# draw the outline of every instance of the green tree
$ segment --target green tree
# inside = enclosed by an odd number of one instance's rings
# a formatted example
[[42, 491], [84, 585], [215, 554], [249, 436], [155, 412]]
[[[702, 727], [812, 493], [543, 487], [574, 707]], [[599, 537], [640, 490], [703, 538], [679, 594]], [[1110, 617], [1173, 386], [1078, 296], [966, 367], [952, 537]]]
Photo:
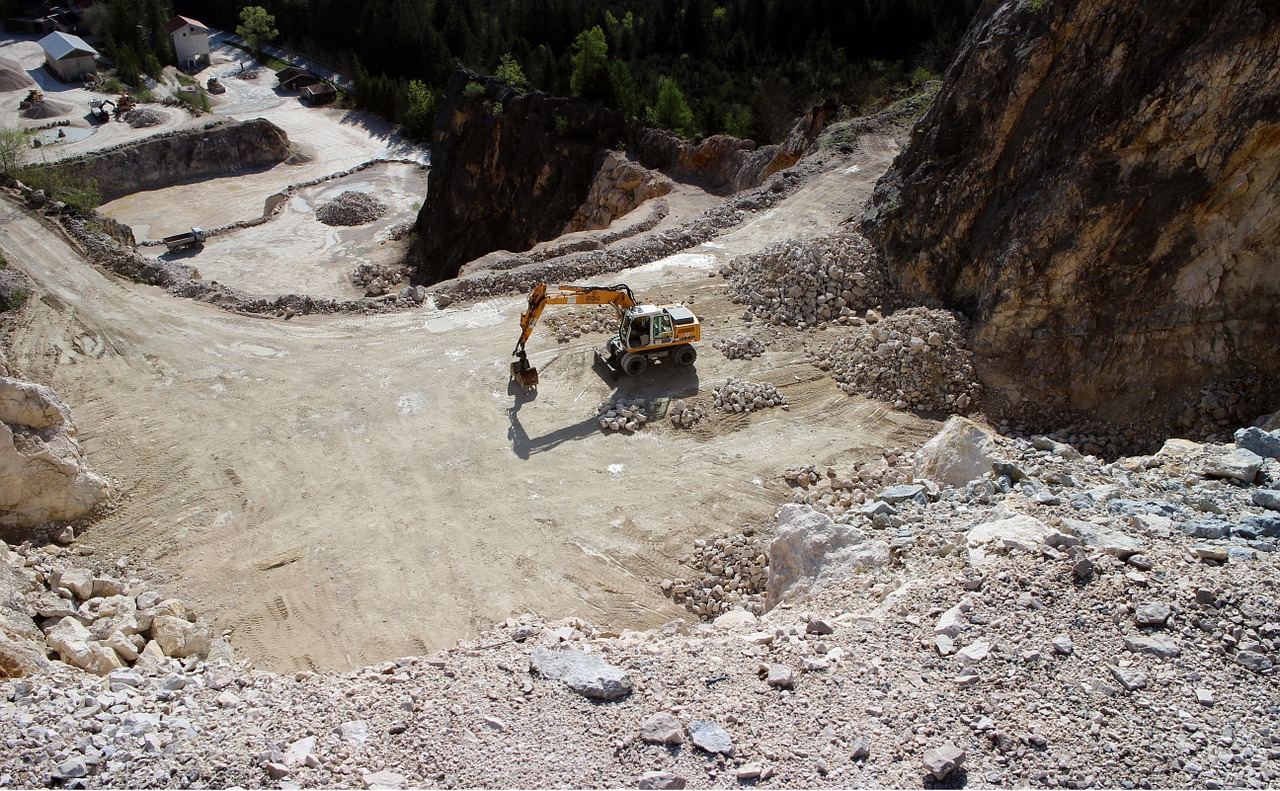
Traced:
[[610, 88], [610, 68], [607, 57], [608, 47], [603, 30], [598, 25], [580, 33], [574, 41], [571, 59], [572, 71], [570, 77], [570, 88], [573, 96], [609, 102], [612, 98]]
[[402, 122], [406, 132], [415, 137], [424, 138], [430, 136], [437, 105], [437, 97], [423, 82], [416, 80], [410, 80], [407, 86], [407, 99], [406, 108]]
[[529, 82], [518, 62], [509, 51], [503, 55], [495, 73], [496, 77], [522, 93], [527, 91], [529, 87]]
[[659, 81], [658, 100], [653, 112], [653, 122], [658, 126], [673, 131], [682, 136], [689, 137], [694, 133], [693, 114], [683, 94], [675, 80], [663, 76]]
[[263, 60], [262, 45], [279, 37], [279, 32], [275, 26], [275, 17], [260, 6], [247, 6], [240, 11], [240, 23], [236, 29], [237, 35], [244, 39], [255, 52], [259, 60]]
[[30, 134], [28, 130], [11, 127], [1, 127], [0, 132], [0, 174], [7, 176], [13, 176], [17, 171], [25, 151], [30, 148]]
[[635, 115], [638, 108], [638, 98], [634, 80], [630, 69], [625, 61], [619, 60], [613, 62], [610, 71], [611, 92], [613, 96], [616, 109], [628, 115]]

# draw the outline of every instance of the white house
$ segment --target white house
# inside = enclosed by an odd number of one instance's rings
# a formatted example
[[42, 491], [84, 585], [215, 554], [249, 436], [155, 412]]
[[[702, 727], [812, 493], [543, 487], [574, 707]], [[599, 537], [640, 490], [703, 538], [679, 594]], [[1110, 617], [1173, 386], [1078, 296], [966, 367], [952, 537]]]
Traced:
[[50, 71], [63, 81], [79, 81], [97, 73], [96, 58], [99, 53], [78, 36], [62, 32], [53, 32], [38, 41], [45, 53], [46, 64]]
[[165, 24], [166, 32], [170, 35], [178, 67], [194, 71], [210, 63], [209, 29], [199, 21], [181, 16], [176, 16]]

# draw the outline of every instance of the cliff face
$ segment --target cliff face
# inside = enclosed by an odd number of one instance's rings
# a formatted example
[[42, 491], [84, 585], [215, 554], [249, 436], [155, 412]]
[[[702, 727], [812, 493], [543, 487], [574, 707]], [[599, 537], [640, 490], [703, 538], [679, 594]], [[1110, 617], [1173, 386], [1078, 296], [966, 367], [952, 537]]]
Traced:
[[131, 193], [160, 188], [183, 182], [228, 175], [247, 169], [269, 167], [284, 161], [293, 153], [286, 132], [264, 119], [255, 119], [245, 122], [223, 121], [212, 127], [183, 130], [126, 144], [60, 163], [56, 166], [75, 179], [92, 181], [98, 185], [104, 203]]
[[[1248, 420], [1277, 406], [1276, 390], [1264, 386], [1280, 375], [1280, 284], [1276, 261], [1280, 236], [1280, 6], [1267, 0], [1180, 0], [1166, 5], [1124, 0], [1053, 0], [1038, 14], [1021, 0], [986, 3], [973, 24], [934, 104], [913, 131], [911, 141], [879, 185], [862, 219], [863, 229], [885, 254], [907, 295], [963, 309], [974, 321], [976, 363], [989, 391], [1011, 410], [1033, 413], [1068, 409], [1119, 424], [1175, 414], [1184, 429], [1202, 418]], [[1231, 380], [1255, 383], [1224, 400], [1212, 391]]]
[[626, 138], [626, 118], [593, 102], [551, 97], [538, 92], [522, 94], [498, 80], [458, 68], [452, 76], [442, 98], [433, 133], [432, 168], [427, 197], [416, 224], [419, 240], [414, 251], [419, 263], [412, 282], [429, 284], [453, 277], [462, 264], [496, 249], [522, 251], [543, 240], [555, 237], [578, 210], [590, 188], [605, 149]]
[[[758, 186], [773, 174], [795, 163], [834, 114], [834, 107], [814, 108], [799, 124], [784, 144], [758, 147], [752, 142], [719, 135], [694, 144], [662, 131], [649, 129], [595, 102], [552, 97], [539, 92], [521, 94], [500, 81], [460, 68], [453, 74], [441, 100], [433, 134], [432, 171], [426, 199], [416, 224], [419, 240], [412, 253], [417, 263], [413, 283], [429, 284], [456, 276], [461, 266], [494, 250], [520, 252], [569, 230], [593, 227], [614, 219], [648, 197], [664, 193], [662, 177], [645, 176], [639, 167], [666, 171], [676, 178], [693, 178], [713, 189], [733, 192]], [[619, 148], [629, 157], [624, 178], [612, 172], [621, 160], [612, 151]], [[616, 189], [619, 178], [625, 184], [651, 185], [653, 189]]]

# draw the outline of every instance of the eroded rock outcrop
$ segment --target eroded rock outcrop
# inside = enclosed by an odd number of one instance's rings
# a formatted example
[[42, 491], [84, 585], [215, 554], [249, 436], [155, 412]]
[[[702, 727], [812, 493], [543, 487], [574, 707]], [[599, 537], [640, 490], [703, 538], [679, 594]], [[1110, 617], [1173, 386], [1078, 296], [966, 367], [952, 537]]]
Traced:
[[106, 498], [107, 482], [88, 470], [75, 437], [76, 429], [68, 408], [50, 388], [0, 375], [0, 482], [0, 527], [31, 527], [58, 521], [70, 521], [85, 515]]
[[463, 265], [498, 249], [519, 253], [567, 231], [601, 227], [652, 197], [667, 192], [663, 176], [646, 172], [655, 169], [675, 178], [693, 179], [711, 189], [732, 192], [755, 187], [800, 159], [834, 114], [834, 106], [817, 107], [805, 116], [784, 143], [759, 147], [753, 142], [719, 135], [694, 143], [660, 130], [653, 130], [596, 102], [555, 97], [538, 92], [522, 94], [500, 81], [459, 67], [448, 82], [436, 117], [428, 194], [415, 226], [419, 239], [412, 252], [416, 268], [414, 284], [430, 284], [456, 276]]
[[181, 130], [122, 145], [59, 163], [55, 166], [76, 181], [96, 183], [104, 203], [131, 193], [165, 187], [179, 182], [228, 175], [250, 169], [271, 167], [286, 160], [294, 153], [285, 131], [264, 119], [254, 119], [246, 122], [220, 121], [198, 128]]
[[[1273, 2], [1188, 0], [1168, 6], [1119, 0], [1050, 3], [1039, 13], [1022, 0], [987, 3], [967, 34], [942, 90], [889, 173], [882, 179], [862, 220], [863, 228], [888, 256], [897, 282], [909, 297], [961, 309], [973, 319], [975, 360], [994, 409], [1030, 415], [1081, 414], [1116, 424], [1167, 424], [1212, 431], [1274, 409], [1280, 350], [1274, 340], [1280, 324], [1275, 258], [1280, 238], [1280, 10]], [[1224, 395], [1222, 386], [1244, 383]]]

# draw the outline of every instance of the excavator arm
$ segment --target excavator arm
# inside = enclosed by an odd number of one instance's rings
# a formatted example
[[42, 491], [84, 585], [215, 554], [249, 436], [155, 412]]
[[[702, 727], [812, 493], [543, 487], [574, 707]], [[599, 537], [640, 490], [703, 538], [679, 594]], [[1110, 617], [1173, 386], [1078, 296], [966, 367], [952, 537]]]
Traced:
[[538, 382], [537, 370], [528, 363], [525, 346], [546, 306], [559, 304], [612, 305], [621, 317], [625, 310], [637, 304], [632, 291], [627, 285], [597, 286], [561, 285], [549, 293], [546, 284], [539, 284], [529, 293], [527, 309], [520, 315], [521, 332], [513, 354], [516, 359], [511, 362], [511, 376], [527, 391], [534, 389]]

